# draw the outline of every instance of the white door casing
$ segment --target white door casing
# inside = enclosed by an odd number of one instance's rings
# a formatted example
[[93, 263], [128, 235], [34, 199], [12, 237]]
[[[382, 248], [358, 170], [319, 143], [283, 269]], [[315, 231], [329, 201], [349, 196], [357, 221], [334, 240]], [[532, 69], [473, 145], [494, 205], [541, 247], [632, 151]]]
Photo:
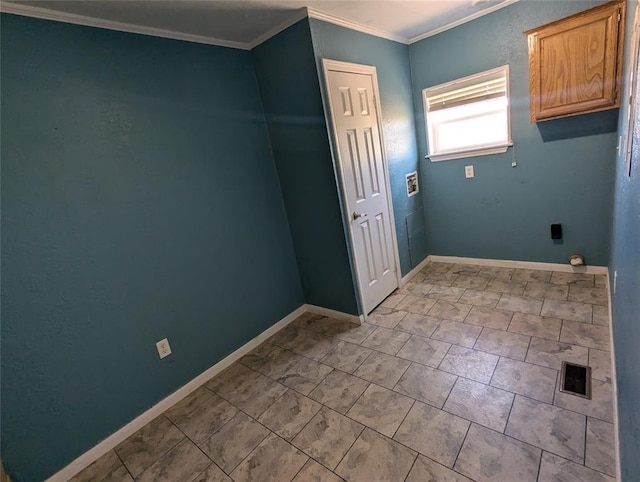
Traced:
[[348, 220], [351, 245], [360, 295], [365, 315], [371, 311], [399, 286], [398, 273], [397, 249], [387, 172], [380, 127], [380, 115], [377, 101], [378, 93], [375, 67], [352, 64], [324, 59], [323, 63], [326, 83], [326, 90], [333, 129], [336, 155], [340, 173], [342, 194]]

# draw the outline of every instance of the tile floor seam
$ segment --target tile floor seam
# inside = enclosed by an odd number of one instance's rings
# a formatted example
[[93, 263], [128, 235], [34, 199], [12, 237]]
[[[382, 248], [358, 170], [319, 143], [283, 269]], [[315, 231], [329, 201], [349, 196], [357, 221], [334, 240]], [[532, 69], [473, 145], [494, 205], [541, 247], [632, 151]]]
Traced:
[[[133, 480], [135, 481], [135, 478], [127, 466], [124, 462], [124, 461], [120, 456], [115, 449], [114, 447], [112, 450], [122, 465]], [[154, 463], [161, 458], [162, 457], [159, 458], [152, 463]], [[146, 471], [148, 467], [144, 469]]]
[[[150, 467], [156, 462], [162, 458], [184, 440], [185, 438], [191, 442], [195, 445], [198, 446], [196, 442], [187, 435], [181, 428], [165, 415], [166, 413], [165, 411], [162, 415], [181, 433], [185, 436], [179, 440], [175, 443], [168, 449], [163, 452], [161, 456], [154, 460], [152, 464], [145, 468], [143, 472], [147, 470]], [[114, 447], [114, 452], [119, 456], [117, 452]], [[132, 478], [135, 480], [136, 479], [132, 474]], [[141, 473], [137, 476], [140, 477]], [[125, 465], [123, 460], [123, 465], [127, 466]], [[206, 454], [209, 459], [207, 454]]]
[[515, 400], [517, 395], [518, 394], [512, 393], [513, 397], [512, 398], [508, 416], [507, 416], [505, 425], [502, 433], [506, 435], [506, 431], [509, 424], [510, 418], [515, 404]]
[[415, 405], [417, 401], [417, 400], [410, 397], [408, 398], [412, 398], [413, 401], [411, 407], [409, 407], [409, 409], [405, 414], [402, 419], [402, 420], [390, 438], [395, 441], [395, 437], [399, 429], [400, 428]]
[[[450, 373], [444, 370], [440, 369], [440, 367], [444, 360], [448, 355], [451, 348], [455, 344], [451, 343], [445, 354], [445, 355], [439, 363], [436, 369], [442, 371], [446, 373]], [[458, 346], [460, 345], [455, 345]]]
[[407, 474], [403, 480], [405, 482], [406, 482], [410, 475], [417, 461], [421, 454], [419, 452], [418, 454], [414, 459], [412, 464]]
[[[363, 427], [358, 434], [354, 439], [354, 440], [349, 447], [342, 456], [338, 462], [333, 470], [329, 469], [330, 470], [334, 473], [335, 473], [335, 471], [342, 462], [352, 448], [361, 436], [365, 429], [369, 428], [371, 428], [359, 422], [356, 423], [359, 423]], [[354, 420], [349, 417], [346, 417], [352, 420]]]
[[[455, 471], [456, 470], [454, 468], [458, 460], [459, 456], [461, 452], [470, 430], [474, 422], [470, 422], [467, 428], [467, 430], [458, 450], [456, 457], [451, 467], [451, 470]], [[458, 474], [459, 472], [456, 471]]]

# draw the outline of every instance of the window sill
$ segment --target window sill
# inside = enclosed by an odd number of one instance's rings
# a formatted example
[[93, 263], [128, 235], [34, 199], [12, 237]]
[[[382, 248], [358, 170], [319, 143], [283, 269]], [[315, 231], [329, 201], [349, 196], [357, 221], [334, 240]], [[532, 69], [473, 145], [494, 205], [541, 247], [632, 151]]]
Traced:
[[435, 162], [458, 159], [487, 155], [498, 154], [506, 152], [513, 143], [511, 142], [507, 144], [499, 146], [495, 146], [487, 148], [477, 149], [439, 154], [429, 155], [425, 156], [426, 160], [430, 158], [431, 162]]

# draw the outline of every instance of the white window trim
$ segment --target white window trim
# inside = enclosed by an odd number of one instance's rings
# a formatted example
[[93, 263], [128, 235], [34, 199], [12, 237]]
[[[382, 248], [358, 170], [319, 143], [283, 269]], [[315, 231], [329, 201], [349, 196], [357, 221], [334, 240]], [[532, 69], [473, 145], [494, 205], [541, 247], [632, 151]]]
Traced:
[[429, 142], [428, 111], [428, 104], [427, 99], [433, 92], [448, 88], [457, 88], [462, 84], [472, 84], [475, 80], [479, 80], [494, 74], [504, 73], [506, 77], [507, 115], [507, 131], [508, 141], [505, 145], [503, 143], [477, 147], [472, 149], [453, 151], [436, 154], [428, 153], [425, 158], [435, 162], [487, 155], [498, 154], [506, 152], [513, 144], [511, 136], [510, 95], [510, 79], [509, 64], [503, 66], [472, 75], [449, 82], [423, 89], [422, 94], [423, 100], [425, 132], [426, 139], [429, 151], [432, 149]]

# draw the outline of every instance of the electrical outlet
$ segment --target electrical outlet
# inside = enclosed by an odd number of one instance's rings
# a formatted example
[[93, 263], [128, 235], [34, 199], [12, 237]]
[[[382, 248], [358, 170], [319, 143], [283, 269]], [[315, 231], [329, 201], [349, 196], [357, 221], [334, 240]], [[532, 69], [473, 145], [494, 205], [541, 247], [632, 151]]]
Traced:
[[159, 356], [161, 359], [166, 357], [172, 353], [169, 343], [167, 338], [166, 338], [156, 343], [156, 345]]
[[472, 165], [468, 165], [470, 166], [465, 166], [465, 178], [473, 178], [474, 176], [474, 166]]
[[614, 295], [616, 293], [617, 283], [617, 271], [618, 270], [614, 271], [614, 278], [613, 287], [613, 291]]

